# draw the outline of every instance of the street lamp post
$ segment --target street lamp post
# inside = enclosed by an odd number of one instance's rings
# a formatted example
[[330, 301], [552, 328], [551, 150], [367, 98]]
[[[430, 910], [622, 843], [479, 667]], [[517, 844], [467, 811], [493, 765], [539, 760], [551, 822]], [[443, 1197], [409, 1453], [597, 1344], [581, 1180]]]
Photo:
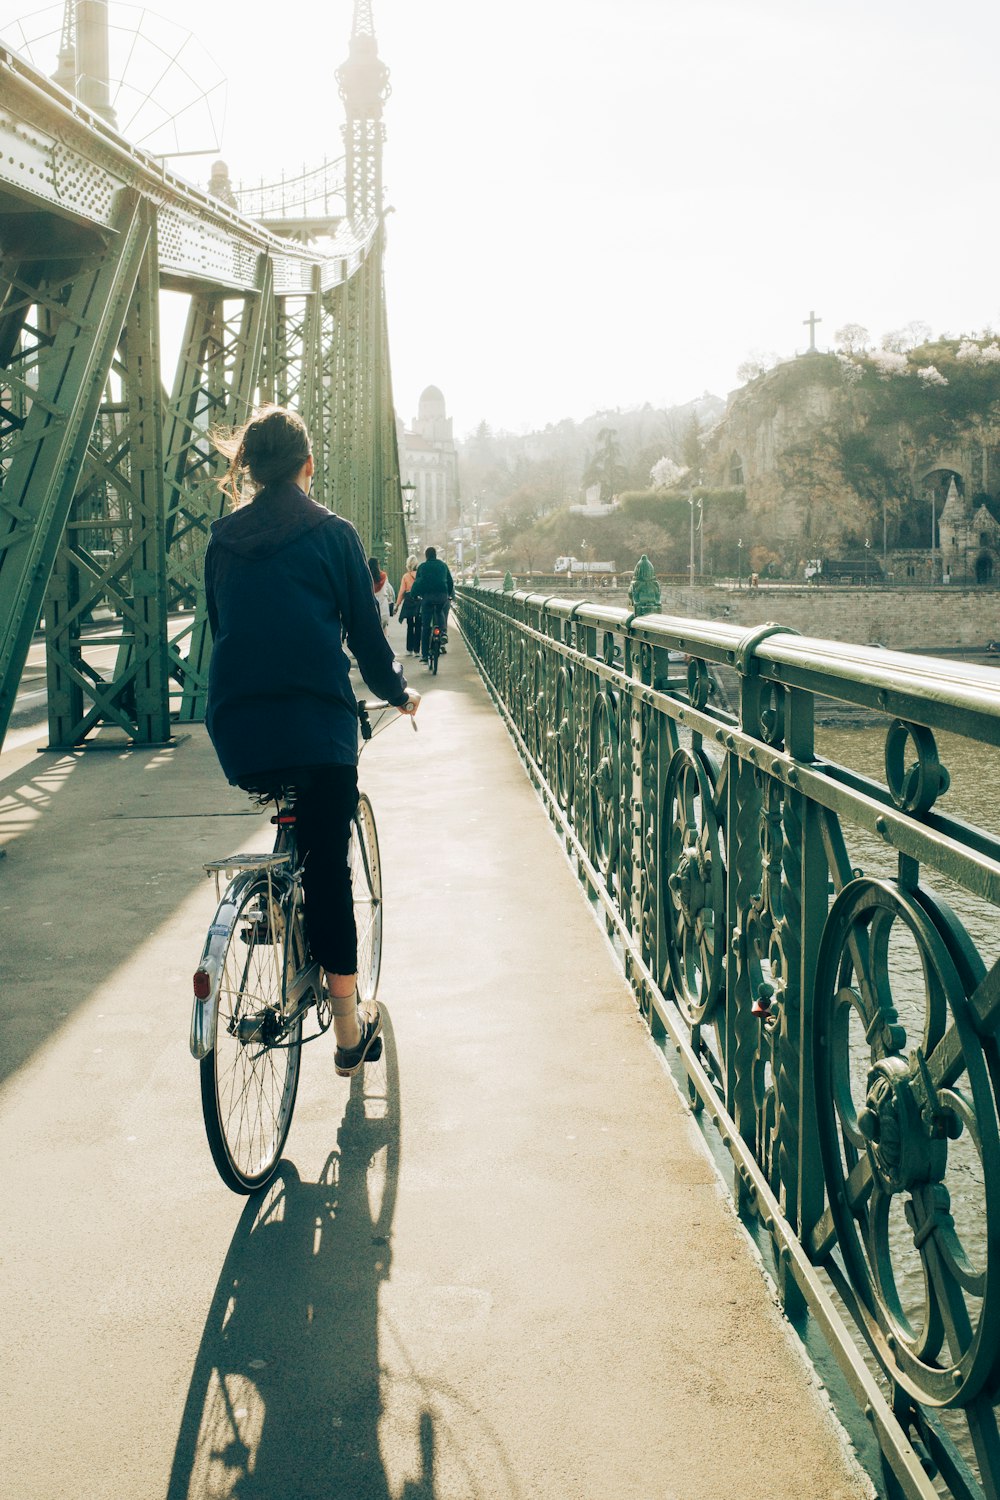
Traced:
[[693, 590], [694, 586], [695, 569], [694, 558], [694, 517], [695, 501], [693, 493], [689, 493], [690, 521], [690, 541], [689, 564], [689, 588]]
[[744, 544], [742, 538], [739, 538], [737, 543], [738, 555], [738, 589], [742, 589], [742, 551]]
[[416, 487], [412, 481], [408, 481], [400, 485], [402, 499], [404, 520], [404, 527], [408, 550], [412, 543], [410, 535], [410, 527], [415, 511], [415, 502], [414, 498]]
[[864, 543], [865, 551], [865, 587], [868, 588], [869, 584], [869, 562], [871, 546], [871, 538], [866, 538]]

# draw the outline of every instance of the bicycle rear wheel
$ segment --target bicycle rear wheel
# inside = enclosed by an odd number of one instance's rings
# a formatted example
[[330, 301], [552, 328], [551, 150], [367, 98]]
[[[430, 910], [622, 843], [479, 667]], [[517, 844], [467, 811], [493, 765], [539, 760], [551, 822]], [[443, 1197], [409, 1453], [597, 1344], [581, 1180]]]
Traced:
[[367, 795], [361, 792], [351, 831], [350, 862], [358, 951], [357, 986], [359, 1003], [362, 1007], [375, 1000], [380, 972], [382, 933], [382, 893], [380, 859], [374, 813]]
[[291, 1123], [299, 1077], [302, 1027], [301, 1020], [285, 1032], [281, 1023], [282, 977], [286, 962], [293, 971], [300, 965], [305, 944], [299, 921], [295, 922], [286, 944], [279, 901], [270, 902], [268, 880], [252, 879], [240, 899], [229, 935], [222, 968], [218, 1011], [212, 1049], [200, 1064], [202, 1105], [207, 1137], [215, 1164], [224, 1182], [235, 1192], [249, 1193], [265, 1185], [278, 1164]]

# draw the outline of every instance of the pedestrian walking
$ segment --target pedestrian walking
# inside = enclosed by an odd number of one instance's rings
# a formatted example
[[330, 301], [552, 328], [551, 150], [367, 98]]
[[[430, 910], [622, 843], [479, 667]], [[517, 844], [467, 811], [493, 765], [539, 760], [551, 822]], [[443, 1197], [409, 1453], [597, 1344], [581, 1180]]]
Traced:
[[420, 651], [420, 607], [418, 598], [411, 592], [416, 575], [416, 558], [411, 556], [407, 560], [406, 569], [400, 582], [397, 598], [397, 615], [401, 622], [406, 622], [406, 655], [418, 656]]
[[389, 620], [394, 612], [395, 591], [391, 583], [375, 557], [368, 557], [368, 566], [372, 578], [373, 588], [381, 619], [383, 631], [387, 633]]

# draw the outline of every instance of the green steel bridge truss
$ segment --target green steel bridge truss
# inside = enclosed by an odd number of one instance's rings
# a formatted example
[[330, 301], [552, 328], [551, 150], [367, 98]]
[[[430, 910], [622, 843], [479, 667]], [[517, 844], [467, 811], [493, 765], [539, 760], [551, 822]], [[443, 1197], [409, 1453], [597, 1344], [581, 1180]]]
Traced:
[[[313, 496], [356, 524], [367, 549], [395, 566], [406, 556], [383, 283], [383, 231], [380, 215], [327, 221], [325, 240], [308, 243], [308, 221], [278, 234], [273, 206], [265, 227], [170, 174], [11, 53], [0, 46], [0, 741], [5, 735], [25, 660], [40, 618], [45, 626], [50, 745], [76, 747], [111, 726], [136, 745], [165, 743], [174, 723], [203, 717], [211, 645], [202, 586], [202, 560], [211, 523], [225, 508], [216, 482], [223, 467], [209, 440], [210, 429], [238, 424], [263, 400], [298, 408], [311, 428], [317, 465]], [[166, 369], [160, 325], [163, 291], [187, 297], [186, 322], [176, 369]], [[97, 669], [87, 655], [100, 646], [114, 667]]]
[[[993, 669], [807, 639], [774, 625], [753, 630], [653, 613], [638, 569], [631, 611], [522, 592], [459, 589], [460, 628], [588, 893], [600, 910], [646, 1022], [678, 1050], [693, 1107], [711, 1115], [734, 1162], [737, 1201], [772, 1239], [781, 1294], [790, 1314], [809, 1308], [829, 1342], [880, 1446], [889, 1495], [992, 1500], [1000, 1493], [1000, 1450], [996, 1406], [1000, 1384], [1000, 961], [979, 951], [958, 911], [973, 907], [984, 949], [1000, 906], [1000, 840], [946, 812], [949, 776], [937, 753], [940, 730], [989, 746], [1000, 745], [1000, 674]], [[816, 704], [821, 697], [864, 711], [885, 734], [883, 778], [832, 762], [817, 751]], [[929, 881], [949, 885], [947, 902]]]

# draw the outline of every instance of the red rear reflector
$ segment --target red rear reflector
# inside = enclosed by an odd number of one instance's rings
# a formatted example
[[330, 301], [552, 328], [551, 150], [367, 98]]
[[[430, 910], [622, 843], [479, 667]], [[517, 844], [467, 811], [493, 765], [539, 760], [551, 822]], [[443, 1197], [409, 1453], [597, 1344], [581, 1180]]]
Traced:
[[284, 814], [279, 814], [276, 819], [271, 820], [281, 826], [290, 826], [296, 823], [296, 813], [286, 813]]
[[209, 974], [205, 969], [200, 969], [193, 975], [193, 985], [195, 999], [204, 1000], [209, 997], [211, 990], [211, 979]]

